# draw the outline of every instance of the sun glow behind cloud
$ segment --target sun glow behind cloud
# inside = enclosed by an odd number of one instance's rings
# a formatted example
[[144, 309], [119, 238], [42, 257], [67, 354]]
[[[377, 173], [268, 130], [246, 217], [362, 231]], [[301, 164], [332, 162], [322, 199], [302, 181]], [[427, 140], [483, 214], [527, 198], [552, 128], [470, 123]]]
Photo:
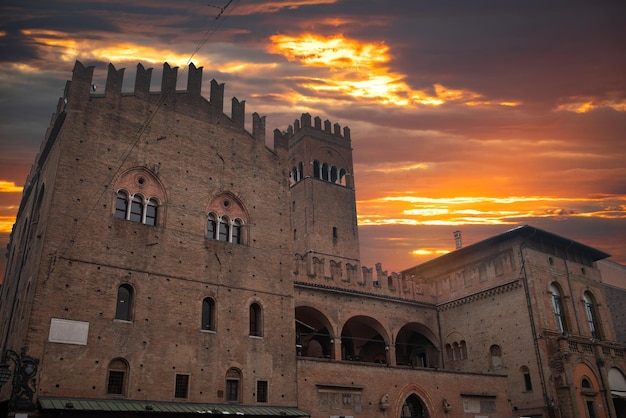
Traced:
[[100, 60], [114, 62], [134, 61], [154, 64], [166, 62], [174, 66], [182, 66], [187, 64], [189, 60], [189, 54], [183, 54], [168, 49], [124, 41], [117, 41], [109, 39], [73, 39], [65, 32], [46, 30], [23, 30], [22, 33], [36, 43], [48, 47], [45, 51], [56, 54], [65, 62], [71, 62], [77, 59], [86, 60]]
[[392, 196], [358, 201], [359, 225], [514, 225], [527, 218], [551, 218], [556, 219], [570, 217], [590, 217], [610, 219], [626, 219], [626, 196], [606, 196], [582, 198], [535, 196], [485, 197], [467, 197], [437, 198], [413, 196]]
[[517, 106], [516, 102], [493, 103], [483, 98], [480, 94], [467, 90], [450, 89], [440, 84], [433, 84], [435, 94], [413, 89], [404, 81], [405, 75], [392, 71], [389, 67], [391, 56], [388, 46], [383, 43], [366, 43], [344, 37], [343, 35], [327, 36], [306, 33], [297, 36], [275, 35], [270, 38], [269, 52], [282, 55], [288, 60], [305, 66], [327, 69], [327, 73], [300, 80], [300, 86], [321, 95], [340, 94], [367, 101], [372, 101], [380, 104], [437, 106], [447, 103], [458, 103], [470, 106], [490, 105]]

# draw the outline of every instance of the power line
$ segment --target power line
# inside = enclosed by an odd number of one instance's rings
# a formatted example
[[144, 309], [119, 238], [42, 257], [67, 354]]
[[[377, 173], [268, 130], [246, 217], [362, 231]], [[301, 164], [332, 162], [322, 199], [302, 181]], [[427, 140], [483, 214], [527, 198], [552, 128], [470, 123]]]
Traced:
[[[67, 242], [66, 247], [59, 252], [59, 256], [63, 256], [68, 249], [72, 246], [74, 242], [85, 222], [91, 215], [108, 190], [108, 186], [110, 185], [130, 156], [132, 151], [136, 148], [143, 135], [167, 99], [166, 94], [161, 91], [161, 95], [154, 111], [147, 118], [136, 134], [136, 138], [111, 176], [111, 178], [87, 213], [87, 214], [80, 224], [76, 226], [75, 231]], [[219, 8], [219, 12], [215, 17], [214, 22], [218, 22], [213, 27], [209, 26], [201, 39], [187, 61], [185, 68], [177, 75], [176, 81], [178, 81], [184, 72], [191, 63], [193, 58], [216, 32], [221, 26], [224, 19], [219, 20], [225, 13], [227, 9], [232, 10], [240, 0], [230, 0], [222, 7], [216, 6], [209, 4], [209, 7]], [[233, 2], [236, 4], [229, 8]]]

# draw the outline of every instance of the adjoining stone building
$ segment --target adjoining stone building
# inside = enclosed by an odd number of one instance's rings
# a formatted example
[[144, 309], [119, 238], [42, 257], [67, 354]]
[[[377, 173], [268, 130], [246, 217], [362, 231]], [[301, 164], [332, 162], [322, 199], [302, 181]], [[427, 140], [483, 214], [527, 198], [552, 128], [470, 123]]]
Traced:
[[596, 263], [608, 254], [532, 227], [521, 227], [400, 273], [386, 273], [379, 264], [373, 269], [360, 264], [350, 129], [304, 114], [284, 131], [274, 130], [273, 145], [266, 145], [264, 117], [252, 114], [252, 134], [244, 130], [245, 103], [233, 97], [231, 116], [223, 114], [224, 85], [212, 80], [209, 101], [200, 95], [203, 69], [190, 65], [186, 91], [176, 91], [177, 70], [165, 64], [160, 92], [150, 92], [151, 70], [138, 65], [133, 93], [122, 92], [123, 72], [110, 65], [104, 93], [92, 89], [93, 69], [77, 62], [28, 179], [11, 239], [0, 301], [4, 362], [0, 370], [12, 372], [12, 380], [2, 386], [0, 396], [5, 413], [18, 416], [189, 416], [199, 414], [233, 414], [245, 416], [378, 417], [503, 417], [526, 416], [567, 417], [624, 417], [623, 405], [612, 401], [611, 384], [624, 378], [624, 348], [617, 343]]

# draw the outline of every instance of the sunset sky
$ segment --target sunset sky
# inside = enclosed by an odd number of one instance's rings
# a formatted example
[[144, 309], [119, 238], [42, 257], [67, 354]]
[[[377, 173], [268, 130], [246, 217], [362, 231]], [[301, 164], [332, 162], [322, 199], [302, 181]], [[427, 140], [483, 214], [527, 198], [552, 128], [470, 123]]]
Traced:
[[103, 90], [108, 62], [125, 69], [124, 91], [132, 90], [137, 63], [154, 68], [153, 90], [158, 90], [163, 62], [179, 67], [179, 88], [185, 89], [188, 62], [204, 67], [203, 95], [208, 97], [210, 79], [226, 84], [225, 103], [233, 96], [246, 101], [246, 127], [250, 132], [252, 112], [267, 116], [267, 135], [275, 128], [286, 129], [303, 111], [351, 128], [362, 263], [370, 267], [381, 261], [385, 270], [399, 271], [455, 249], [452, 231], [461, 230], [465, 246], [525, 223], [581, 242], [612, 254], [611, 261], [626, 262], [626, 1], [585, 2], [429, 0], [174, 0], [3, 0], [0, 10], [0, 245], [5, 248], [18, 207], [22, 188], [75, 60], [96, 67], [94, 83]]

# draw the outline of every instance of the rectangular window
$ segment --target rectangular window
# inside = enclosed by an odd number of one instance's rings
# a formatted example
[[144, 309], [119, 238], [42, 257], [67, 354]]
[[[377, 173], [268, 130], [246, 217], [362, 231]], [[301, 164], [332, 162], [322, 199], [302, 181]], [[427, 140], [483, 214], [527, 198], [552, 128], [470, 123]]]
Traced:
[[257, 402], [262, 403], [267, 403], [268, 401], [268, 383], [269, 382], [261, 380], [257, 381], [257, 391], [256, 396]]
[[123, 390], [124, 378], [125, 373], [122, 371], [109, 371], [109, 376], [107, 390], [107, 394], [119, 394], [119, 395], [123, 394]]
[[586, 403], [588, 418], [596, 418], [595, 408], [594, 403], [593, 401], [586, 401]]
[[238, 402], [239, 400], [239, 380], [227, 380], [226, 383], [226, 401], [229, 402]]
[[188, 395], [189, 375], [179, 374], [176, 375], [175, 392], [175, 398], [186, 399]]

